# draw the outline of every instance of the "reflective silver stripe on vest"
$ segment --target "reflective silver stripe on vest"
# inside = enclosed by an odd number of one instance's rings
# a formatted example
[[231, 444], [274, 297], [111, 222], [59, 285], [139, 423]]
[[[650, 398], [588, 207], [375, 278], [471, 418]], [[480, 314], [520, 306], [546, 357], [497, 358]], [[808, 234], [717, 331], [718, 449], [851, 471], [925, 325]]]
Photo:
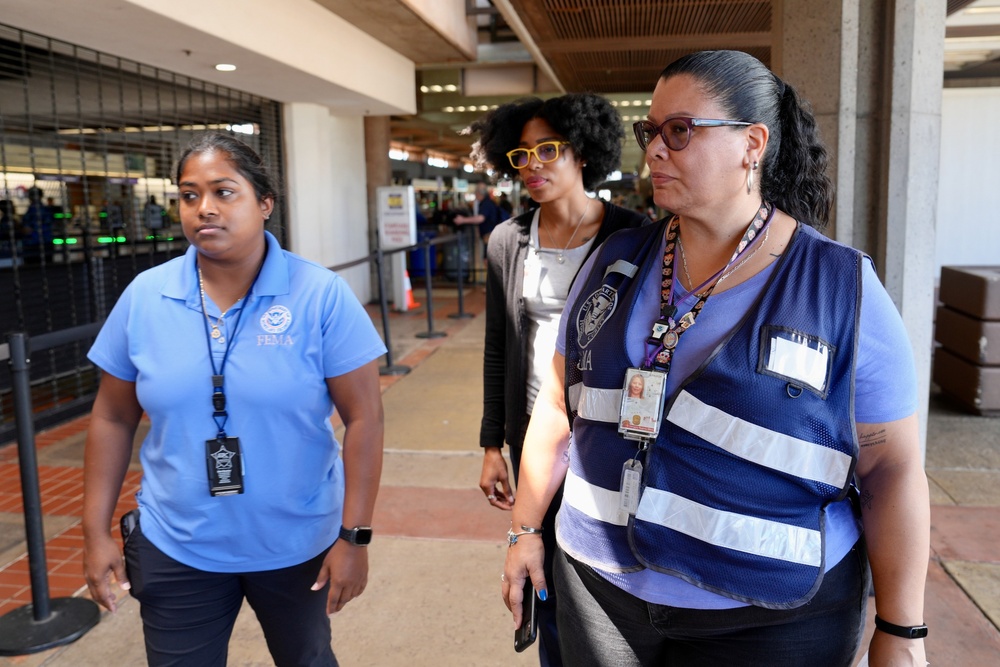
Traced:
[[622, 399], [622, 389], [603, 389], [587, 387], [581, 383], [577, 383], [569, 388], [569, 398], [571, 405], [571, 410], [576, 410], [579, 417], [593, 421], [618, 424]]
[[781, 523], [714, 509], [671, 493], [647, 487], [643, 493], [635, 519], [658, 524], [685, 534], [710, 544], [744, 552], [819, 568], [822, 561], [822, 541], [820, 532]]
[[569, 470], [566, 475], [563, 496], [563, 502], [593, 519], [620, 526], [627, 525], [628, 515], [619, 508], [619, 492], [605, 489], [589, 483]]
[[822, 482], [839, 489], [846, 484], [853, 459], [848, 455], [820, 445], [786, 435], [739, 419], [701, 401], [686, 391], [682, 391], [674, 403], [666, 419], [712, 444], [748, 461], [801, 478]]
[[621, 259], [619, 259], [607, 267], [604, 274], [605, 279], [610, 273], [620, 273], [630, 278], [634, 277], [638, 270], [638, 266]]

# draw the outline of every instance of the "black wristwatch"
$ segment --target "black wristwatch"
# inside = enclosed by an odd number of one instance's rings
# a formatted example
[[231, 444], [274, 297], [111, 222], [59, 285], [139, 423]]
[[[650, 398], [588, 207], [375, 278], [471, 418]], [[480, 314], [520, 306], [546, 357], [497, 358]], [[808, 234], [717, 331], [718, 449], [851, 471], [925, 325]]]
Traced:
[[361, 546], [365, 546], [369, 545], [372, 539], [373, 532], [371, 526], [359, 526], [349, 529], [342, 526], [339, 531], [339, 537], [352, 545]]
[[908, 639], [917, 639], [926, 637], [928, 633], [928, 629], [926, 625], [912, 626], [902, 626], [887, 622], [876, 615], [875, 618], [875, 624], [877, 629], [885, 633], [895, 636]]

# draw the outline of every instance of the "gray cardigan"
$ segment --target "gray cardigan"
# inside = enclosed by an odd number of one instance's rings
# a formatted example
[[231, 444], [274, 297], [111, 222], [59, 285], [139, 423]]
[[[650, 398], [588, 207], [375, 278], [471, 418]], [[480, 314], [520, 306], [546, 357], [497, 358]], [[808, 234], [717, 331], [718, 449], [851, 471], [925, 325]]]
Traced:
[[[497, 225], [490, 237], [487, 252], [486, 303], [486, 326], [484, 360], [484, 404], [479, 443], [483, 447], [502, 447], [505, 441], [515, 447], [521, 447], [527, 420], [526, 408], [527, 360], [527, 324], [523, 296], [524, 261], [527, 255], [531, 222], [534, 212], [530, 211]], [[602, 224], [587, 257], [611, 234], [621, 229], [640, 226], [650, 221], [644, 215], [604, 202], [604, 215]]]

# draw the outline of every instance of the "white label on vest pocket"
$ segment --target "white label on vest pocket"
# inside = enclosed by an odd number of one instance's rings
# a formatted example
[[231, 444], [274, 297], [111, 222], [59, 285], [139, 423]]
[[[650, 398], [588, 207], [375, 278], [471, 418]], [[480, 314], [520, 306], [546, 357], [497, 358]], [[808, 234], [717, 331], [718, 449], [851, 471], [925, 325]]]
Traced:
[[772, 329], [769, 333], [769, 340], [766, 349], [765, 370], [808, 388], [822, 395], [826, 394], [832, 356], [830, 346], [821, 340], [808, 336], [792, 332]]

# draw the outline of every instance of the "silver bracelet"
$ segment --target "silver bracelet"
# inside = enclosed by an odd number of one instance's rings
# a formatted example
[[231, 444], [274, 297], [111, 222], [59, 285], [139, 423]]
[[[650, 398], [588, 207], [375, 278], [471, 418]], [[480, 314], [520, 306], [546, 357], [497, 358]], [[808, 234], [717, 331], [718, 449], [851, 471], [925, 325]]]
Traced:
[[521, 525], [521, 532], [514, 532], [512, 528], [507, 531], [508, 545], [510, 547], [514, 546], [517, 542], [520, 536], [530, 534], [540, 534], [543, 530], [541, 527], [537, 528]]

